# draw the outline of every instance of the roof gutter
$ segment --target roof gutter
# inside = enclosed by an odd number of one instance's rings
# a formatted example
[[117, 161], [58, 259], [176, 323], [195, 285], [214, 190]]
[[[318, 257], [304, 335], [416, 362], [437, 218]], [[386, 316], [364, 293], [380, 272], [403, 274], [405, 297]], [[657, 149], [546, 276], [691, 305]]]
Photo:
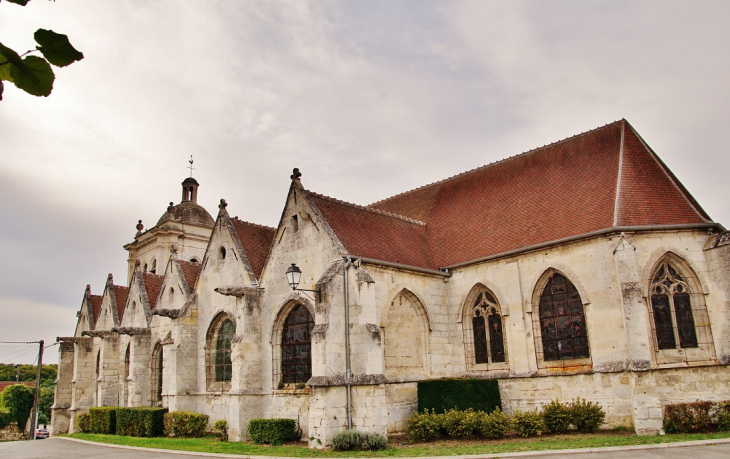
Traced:
[[534, 245], [492, 255], [459, 263], [447, 266], [443, 269], [451, 270], [483, 262], [512, 256], [523, 253], [542, 249], [561, 244], [568, 243], [613, 233], [626, 232], [644, 232], [662, 230], [666, 231], [679, 230], [695, 230], [714, 229], [722, 232], [727, 231], [720, 223], [711, 223], [682, 224], [674, 225], [655, 225], [633, 226], [618, 226], [604, 229]]
[[451, 273], [438, 270], [431, 269], [412, 266], [398, 263], [362, 257], [353, 256], [353, 258], [357, 258], [363, 263], [383, 266], [428, 274], [437, 276], [446, 277], [451, 277]]

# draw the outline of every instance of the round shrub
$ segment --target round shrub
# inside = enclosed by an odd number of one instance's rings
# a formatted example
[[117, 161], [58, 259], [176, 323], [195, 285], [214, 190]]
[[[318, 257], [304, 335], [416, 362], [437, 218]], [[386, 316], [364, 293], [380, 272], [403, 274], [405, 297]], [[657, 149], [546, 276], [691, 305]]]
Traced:
[[11, 421], [15, 421], [18, 425], [18, 429], [22, 432], [30, 415], [33, 406], [34, 396], [34, 389], [28, 386], [21, 384], [16, 384], [7, 387], [4, 391], [0, 393], [0, 406], [3, 406], [9, 413]]
[[571, 422], [571, 409], [566, 405], [561, 403], [557, 400], [553, 400], [548, 404], [543, 407], [543, 416], [546, 432], [556, 434], [560, 434], [565, 433], [569, 430]]
[[417, 412], [413, 412], [409, 418], [406, 425], [406, 434], [410, 441], [417, 442], [422, 442], [434, 440], [441, 435], [443, 414], [436, 414], [432, 411], [430, 412], [426, 411], [422, 413]]
[[366, 433], [353, 430], [346, 430], [336, 435], [332, 441], [334, 449], [338, 451], [373, 451], [387, 448], [387, 440], [383, 435], [376, 433]]
[[568, 408], [570, 412], [570, 420], [579, 432], [593, 432], [599, 428], [604, 423], [605, 417], [605, 413], [602, 408], [598, 403], [590, 402], [579, 398], [568, 405]]
[[226, 420], [216, 420], [213, 426], [214, 432], [218, 437], [222, 441], [228, 441], [227, 422]]
[[493, 439], [501, 438], [505, 436], [510, 427], [511, 423], [508, 417], [498, 408], [489, 414], [481, 412], [479, 414], [477, 429], [478, 434], [483, 437]]
[[471, 438], [478, 432], [480, 415], [472, 409], [470, 408], [464, 411], [459, 411], [451, 409], [442, 414], [443, 427], [445, 428], [447, 436], [451, 438]]
[[84, 433], [89, 433], [91, 429], [91, 418], [89, 413], [82, 413], [77, 416], [77, 425], [79, 430]]
[[512, 418], [512, 423], [518, 435], [524, 438], [538, 436], [540, 436], [545, 429], [542, 416], [536, 409], [535, 411], [521, 412], [517, 411]]

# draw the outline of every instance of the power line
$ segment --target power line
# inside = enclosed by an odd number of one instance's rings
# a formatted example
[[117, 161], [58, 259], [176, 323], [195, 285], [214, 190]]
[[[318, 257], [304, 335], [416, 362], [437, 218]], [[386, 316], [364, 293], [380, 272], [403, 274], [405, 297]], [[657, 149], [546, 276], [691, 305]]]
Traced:
[[0, 358], [4, 358], [13, 355], [13, 354], [24, 353], [30, 349], [31, 350], [33, 350], [33, 348], [24, 347], [20, 349], [9, 353], [0, 355]]
[[0, 344], [38, 344], [41, 342], [39, 341], [31, 341], [27, 342], [15, 341], [0, 341]]

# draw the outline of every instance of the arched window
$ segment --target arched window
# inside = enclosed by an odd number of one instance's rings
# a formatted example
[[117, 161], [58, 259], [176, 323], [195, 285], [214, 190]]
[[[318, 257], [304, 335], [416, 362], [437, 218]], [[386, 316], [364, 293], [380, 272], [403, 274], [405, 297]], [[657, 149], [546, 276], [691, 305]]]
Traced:
[[206, 346], [206, 359], [208, 390], [215, 391], [226, 390], [230, 389], [230, 384], [232, 377], [232, 366], [231, 353], [232, 343], [235, 336], [235, 325], [231, 317], [225, 313], [221, 313], [212, 321], [207, 333]]
[[[467, 359], [475, 364], [493, 364], [506, 362], [506, 350], [503, 319], [498, 302], [488, 290], [482, 288], [477, 291], [476, 296], [472, 294], [465, 312], [465, 340], [467, 348]], [[473, 361], [469, 355], [473, 349]], [[470, 347], [470, 337], [473, 341]], [[471, 331], [467, 330], [471, 324]]]
[[691, 289], [685, 280], [671, 264], [667, 259], [658, 266], [652, 280], [651, 289], [651, 304], [657, 345], [657, 349], [692, 348], [698, 347], [698, 343], [690, 296]]
[[155, 274], [156, 272], [156, 259], [153, 259], [152, 262], [150, 270], [150, 273]]
[[539, 302], [539, 315], [543, 357], [543, 361], [554, 361], [586, 358], [590, 357], [583, 305], [579, 294], [575, 287], [566, 277], [559, 273], [553, 273], [542, 291]]
[[131, 354], [130, 349], [131, 345], [129, 343], [126, 349], [124, 361], [124, 377], [128, 379], [131, 375], [130, 370], [131, 372], [130, 360], [131, 362]]
[[281, 335], [281, 370], [283, 383], [306, 383], [312, 376], [311, 364], [311, 332], [314, 326], [314, 320], [305, 305], [299, 304], [293, 308], [285, 319]]
[[97, 380], [100, 376], [101, 370], [101, 366], [100, 355], [101, 351], [100, 350], [97, 352], [96, 363], [96, 368], [95, 368]]
[[163, 355], [163, 349], [162, 345], [158, 343], [154, 349], [152, 357], [152, 374], [151, 372], [152, 379], [151, 383], [152, 391], [152, 400], [153, 404], [159, 404], [162, 400], [163, 374], [163, 366], [164, 362]]

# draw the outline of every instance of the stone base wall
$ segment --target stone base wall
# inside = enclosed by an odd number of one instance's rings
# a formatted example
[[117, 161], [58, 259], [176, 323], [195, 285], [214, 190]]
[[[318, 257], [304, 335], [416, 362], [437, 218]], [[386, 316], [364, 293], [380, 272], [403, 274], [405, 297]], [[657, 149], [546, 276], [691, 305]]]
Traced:
[[51, 435], [64, 434], [69, 432], [70, 420], [70, 414], [68, 408], [52, 408], [50, 430]]
[[417, 382], [409, 382], [411, 383], [389, 384], [385, 385], [387, 416], [387, 433], [401, 432], [405, 430], [407, 420], [411, 413], [417, 410], [418, 406], [417, 395]]
[[25, 435], [18, 428], [16, 422], [11, 422], [9, 425], [1, 429], [0, 430], [0, 441], [10, 441], [25, 440]]

